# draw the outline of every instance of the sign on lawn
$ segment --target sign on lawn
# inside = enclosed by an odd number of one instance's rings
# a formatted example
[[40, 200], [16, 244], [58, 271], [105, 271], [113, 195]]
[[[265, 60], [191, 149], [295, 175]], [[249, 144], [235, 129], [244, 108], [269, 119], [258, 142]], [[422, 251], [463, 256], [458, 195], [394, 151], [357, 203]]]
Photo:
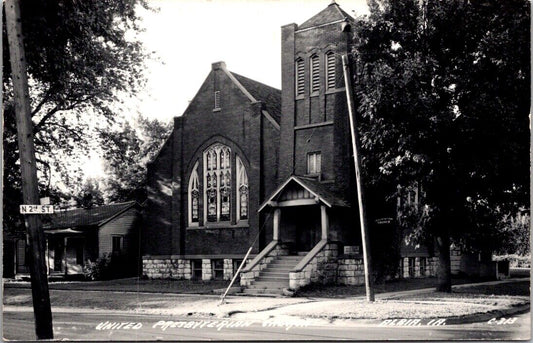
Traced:
[[53, 214], [54, 210], [53, 205], [20, 205], [20, 213], [23, 214]]

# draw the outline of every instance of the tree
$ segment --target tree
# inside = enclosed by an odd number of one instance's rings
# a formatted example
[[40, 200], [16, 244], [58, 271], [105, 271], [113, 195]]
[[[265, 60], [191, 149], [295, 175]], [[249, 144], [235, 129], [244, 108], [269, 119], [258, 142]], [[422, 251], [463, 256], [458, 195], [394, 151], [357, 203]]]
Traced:
[[146, 198], [146, 192], [145, 188], [146, 180], [146, 163], [152, 159], [159, 150], [170, 133], [172, 126], [161, 122], [156, 119], [151, 120], [139, 115], [135, 121], [136, 128], [131, 126], [129, 122], [125, 122], [119, 129], [102, 131], [100, 135], [103, 142], [102, 147], [103, 155], [107, 177], [106, 182], [106, 196], [109, 201], [124, 201], [131, 200], [144, 201]]
[[[69, 172], [68, 160], [75, 166], [78, 158], [89, 150], [92, 142], [97, 136], [91, 134], [94, 128], [105, 126], [113, 122], [118, 112], [119, 94], [134, 94], [144, 82], [143, 62], [147, 56], [143, 49], [140, 41], [130, 34], [140, 30], [138, 17], [135, 12], [136, 6], [148, 7], [143, 0], [82, 1], [48, 0], [30, 0], [21, 2], [22, 29], [25, 37], [25, 46], [28, 68], [37, 160], [42, 193], [51, 192], [50, 181], [52, 174], [58, 175], [67, 186], [81, 184], [83, 174]], [[8, 50], [5, 43], [3, 49], [4, 151], [4, 228], [11, 230], [20, 226], [21, 218], [17, 214], [20, 201], [20, 174], [18, 164], [18, 148], [15, 136], [12, 84]], [[3, 23], [3, 37], [6, 42], [6, 27]]]
[[517, 213], [518, 208], [528, 204], [529, 164], [529, 136], [528, 121], [530, 90], [530, 3], [526, 0], [513, 0], [498, 2], [468, 1], [383, 0], [370, 2], [370, 16], [356, 24], [354, 60], [356, 89], [362, 125], [359, 129], [362, 142], [363, 166], [371, 187], [381, 187], [390, 202], [411, 186], [419, 185], [422, 189], [420, 206], [405, 206], [399, 210], [399, 225], [410, 230], [409, 238], [422, 243], [435, 241], [439, 253], [438, 290], [451, 292], [450, 242], [467, 249], [497, 249], [502, 232], [500, 222], [504, 214]]
[[104, 200], [103, 193], [100, 189], [98, 180], [89, 178], [84, 183], [80, 192], [74, 199], [76, 203], [76, 207], [80, 208], [89, 209], [95, 206], [100, 206], [104, 204]]

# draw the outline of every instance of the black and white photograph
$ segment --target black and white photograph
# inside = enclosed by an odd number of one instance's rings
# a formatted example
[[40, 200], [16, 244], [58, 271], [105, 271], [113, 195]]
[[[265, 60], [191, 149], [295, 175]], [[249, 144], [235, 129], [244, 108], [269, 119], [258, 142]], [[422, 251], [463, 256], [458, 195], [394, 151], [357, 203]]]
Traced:
[[2, 235], [2, 339], [8, 341], [364, 341], [522, 341], [531, 339], [530, 289], [531, 247], [531, 0], [4, 0], [2, 15]]

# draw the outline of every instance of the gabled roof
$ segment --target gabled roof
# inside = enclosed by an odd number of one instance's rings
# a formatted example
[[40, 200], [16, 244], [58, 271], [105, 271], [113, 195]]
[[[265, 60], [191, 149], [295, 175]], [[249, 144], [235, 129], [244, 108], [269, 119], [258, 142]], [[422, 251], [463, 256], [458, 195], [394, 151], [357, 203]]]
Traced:
[[280, 195], [283, 191], [289, 184], [293, 182], [297, 184], [305, 189], [310, 193], [316, 197], [321, 202], [329, 207], [337, 206], [335, 207], [349, 207], [348, 203], [339, 197], [330, 192], [325, 186], [317, 180], [302, 177], [294, 175], [290, 177], [272, 193], [272, 195], [265, 200], [259, 207], [258, 212], [262, 211], [267, 205]]
[[133, 206], [140, 206], [135, 200], [127, 202], [105, 205], [88, 209], [74, 209], [62, 211], [58, 211], [48, 217], [49, 220], [43, 219], [43, 229], [59, 229], [86, 226], [100, 226], [119, 215]]
[[346, 19], [353, 21], [354, 20], [348, 13], [341, 9], [339, 5], [333, 1], [330, 5], [323, 10], [306, 21], [298, 26], [298, 30], [306, 29], [312, 27], [318, 26]]
[[265, 104], [265, 107], [269, 114], [275, 119], [278, 124], [280, 123], [281, 115], [281, 90], [274, 88], [259, 82], [253, 80], [235, 73], [231, 72], [235, 77], [242, 85], [256, 100], [261, 101]]

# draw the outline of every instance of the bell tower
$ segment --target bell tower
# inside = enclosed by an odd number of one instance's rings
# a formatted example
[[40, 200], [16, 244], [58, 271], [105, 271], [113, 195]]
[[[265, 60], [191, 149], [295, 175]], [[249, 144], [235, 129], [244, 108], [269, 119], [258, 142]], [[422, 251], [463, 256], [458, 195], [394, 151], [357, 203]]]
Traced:
[[346, 199], [351, 182], [351, 154], [348, 113], [341, 56], [350, 52], [352, 43], [352, 34], [351, 29], [354, 19], [334, 2], [301, 25], [289, 24], [282, 27], [282, 108], [279, 174], [279, 184], [292, 175], [315, 179], [335, 194]]

